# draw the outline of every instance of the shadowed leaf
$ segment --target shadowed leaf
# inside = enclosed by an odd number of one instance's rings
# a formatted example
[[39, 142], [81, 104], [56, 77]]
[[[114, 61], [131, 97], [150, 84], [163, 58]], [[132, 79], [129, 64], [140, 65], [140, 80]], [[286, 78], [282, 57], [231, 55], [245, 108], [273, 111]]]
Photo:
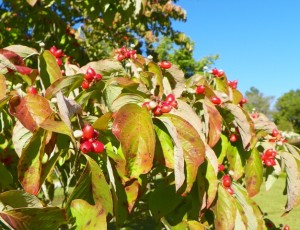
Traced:
[[57, 207], [47, 207], [43, 208], [19, 208], [11, 210], [0, 212], [0, 215], [5, 222], [9, 224], [12, 228], [17, 230], [32, 229], [41, 229], [41, 225], [43, 230], [49, 230], [58, 229], [60, 225], [67, 223], [65, 212], [65, 210]]
[[17, 121], [13, 129], [13, 134], [12, 139], [14, 146], [15, 150], [19, 157], [21, 157], [22, 152], [25, 147], [31, 139], [31, 137], [34, 135], [19, 122], [21, 121]]
[[155, 77], [156, 85], [157, 86], [159, 91], [158, 95], [159, 99], [164, 93], [163, 81], [163, 77], [162, 72], [159, 66], [155, 63], [151, 61], [151, 62], [148, 63], [148, 68], [149, 72], [156, 74], [153, 76]]
[[112, 117], [112, 113], [110, 112], [108, 112], [104, 114], [95, 121], [92, 126], [96, 129], [99, 130], [103, 130], [101, 131], [107, 130], [108, 125]]
[[9, 206], [12, 208], [31, 207], [43, 207], [43, 205], [41, 201], [35, 196], [27, 193], [23, 191], [17, 190], [9, 190], [11, 191], [7, 191], [0, 194], [0, 200], [4, 205]]
[[0, 101], [5, 98], [6, 94], [6, 80], [3, 74], [0, 73]]

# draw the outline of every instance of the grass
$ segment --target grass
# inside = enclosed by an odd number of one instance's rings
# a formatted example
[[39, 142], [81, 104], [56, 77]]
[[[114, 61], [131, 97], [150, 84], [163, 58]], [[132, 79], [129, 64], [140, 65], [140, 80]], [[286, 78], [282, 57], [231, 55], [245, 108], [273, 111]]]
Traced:
[[288, 214], [283, 217], [280, 216], [284, 213], [284, 209], [286, 202], [286, 196], [282, 194], [285, 187], [285, 182], [286, 178], [285, 175], [281, 175], [278, 179], [273, 185], [269, 191], [266, 191], [265, 184], [262, 185], [260, 193], [254, 197], [254, 199], [260, 207], [263, 213], [267, 213], [267, 218], [271, 220], [277, 227], [281, 224], [288, 224], [292, 230], [300, 229], [300, 206], [298, 206], [294, 209]]

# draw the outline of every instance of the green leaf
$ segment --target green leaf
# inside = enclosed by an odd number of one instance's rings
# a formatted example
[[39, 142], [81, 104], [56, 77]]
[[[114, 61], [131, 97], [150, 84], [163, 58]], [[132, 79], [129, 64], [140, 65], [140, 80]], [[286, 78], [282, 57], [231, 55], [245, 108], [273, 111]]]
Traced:
[[73, 134], [69, 127], [62, 121], [56, 121], [51, 118], [47, 118], [44, 122], [40, 124], [41, 125], [39, 126], [48, 131], [59, 133], [67, 135], [71, 137], [73, 136]]
[[32, 132], [33, 132], [38, 129], [41, 123], [42, 123], [54, 113], [51, 108], [48, 100], [43, 97], [39, 95], [27, 94], [29, 95], [27, 95], [23, 97], [15, 96], [10, 100], [9, 105], [9, 110], [10, 114], [14, 116], [21, 122], [23, 126]]
[[13, 140], [14, 148], [18, 156], [21, 157], [22, 152], [25, 147], [29, 142], [31, 139], [31, 138], [33, 135], [30, 131], [23, 126], [20, 121], [17, 121], [13, 129], [12, 142]]
[[165, 216], [173, 211], [180, 203], [183, 199], [180, 195], [176, 193], [174, 185], [169, 185], [161, 184], [163, 185], [157, 187], [154, 191], [150, 193], [149, 202], [149, 208], [151, 212], [151, 213], [156, 220], [158, 220], [162, 217]]
[[20, 190], [9, 190], [11, 191], [7, 191], [0, 194], [0, 201], [6, 206], [8, 206], [12, 208], [31, 207], [43, 207], [43, 205], [42, 203], [36, 196], [32, 195]]
[[263, 167], [259, 152], [255, 147], [251, 152], [251, 154], [246, 163], [245, 170], [245, 178], [246, 188], [250, 197], [255, 196], [260, 190], [261, 185], [263, 181]]
[[94, 205], [89, 204], [89, 203], [84, 200], [78, 199], [74, 200], [73, 200], [71, 204], [71, 208], [72, 216], [76, 218], [76, 229], [84, 229], [88, 230], [101, 229], [105, 229], [107, 228], [106, 215], [105, 211], [101, 204], [99, 202]]
[[47, 88], [58, 79], [62, 78], [62, 75], [61, 70], [56, 61], [56, 59], [50, 51], [46, 50], [39, 56], [39, 67], [40, 75], [45, 86], [45, 88]]
[[192, 230], [203, 230], [207, 229], [207, 226], [206, 226], [199, 222], [191, 220], [192, 221], [184, 221], [173, 227], [172, 226], [172, 230], [181, 230], [185, 229]]
[[259, 229], [260, 230], [264, 229], [264, 222], [262, 213], [260, 209], [256, 203], [248, 197], [247, 191], [240, 185], [236, 183], [233, 183], [232, 186], [235, 192], [235, 196], [237, 201], [236, 203], [240, 213], [242, 219], [245, 225], [246, 229], [253, 230]]
[[155, 131], [159, 141], [162, 149], [165, 162], [165, 166], [169, 168], [174, 169], [174, 164], [175, 166], [174, 159], [174, 147], [172, 139], [167, 131], [164, 127], [162, 127], [155, 125]]
[[150, 114], [147, 110], [142, 108], [135, 104], [126, 104], [116, 113], [114, 121], [112, 127], [112, 132], [120, 142], [127, 164], [127, 171], [130, 178], [138, 178], [142, 174], [148, 173], [151, 170], [153, 161], [155, 146], [155, 136], [154, 129], [152, 121]]
[[43, 208], [19, 208], [1, 212], [0, 213], [1, 218], [14, 229], [18, 230], [31, 229], [41, 229], [41, 225], [43, 230], [49, 230], [58, 229], [60, 225], [67, 223], [65, 212], [65, 210], [57, 207], [47, 207]]
[[151, 72], [155, 74], [154, 76], [155, 78], [156, 84], [156, 88], [157, 86], [159, 91], [158, 96], [159, 98], [162, 97], [162, 96], [164, 93], [163, 81], [163, 77], [162, 72], [159, 66], [155, 63], [151, 61], [151, 62], [148, 63], [148, 68], [149, 72]]
[[216, 229], [221, 230], [225, 229], [228, 230], [234, 229], [236, 216], [237, 209], [234, 198], [221, 186], [219, 186], [218, 189], [218, 197], [214, 212], [215, 214], [215, 225]]
[[18, 178], [24, 189], [28, 193], [35, 195], [37, 195], [40, 189], [41, 183], [40, 179], [41, 171], [41, 165], [42, 167], [41, 159], [44, 153], [45, 144], [46, 138], [45, 132], [43, 129], [39, 129], [32, 137], [29, 142], [23, 150], [18, 164]]
[[106, 113], [101, 116], [94, 122], [92, 126], [95, 128], [95, 129], [104, 131], [107, 130], [108, 125], [112, 117], [112, 113], [110, 112], [108, 112]]
[[[198, 133], [195, 129], [189, 122], [178, 116], [171, 114], [165, 114], [157, 118], [165, 124], [168, 130], [174, 141], [176, 147], [174, 151], [174, 157], [175, 167], [174, 165], [175, 178], [176, 190], [180, 188], [180, 184], [182, 181], [182, 165], [178, 168], [176, 168], [178, 162], [178, 166], [184, 162], [179, 162], [181, 159], [180, 153], [177, 157], [175, 150], [179, 151], [183, 151], [184, 161], [186, 165], [186, 179], [187, 186], [184, 193], [188, 193], [191, 189], [194, 182], [196, 178], [198, 167], [204, 162], [205, 152], [205, 147]], [[176, 183], [176, 171], [179, 170], [178, 174], [180, 175], [180, 183]]]
[[295, 206], [299, 205], [300, 201], [300, 161], [295, 158], [289, 153], [284, 152], [280, 152], [280, 156], [283, 158], [285, 166], [286, 166], [287, 178], [287, 203], [285, 209], [285, 213], [287, 213], [291, 211]]
[[68, 200], [66, 207], [68, 211], [71, 204], [72, 200], [78, 199], [82, 199], [86, 201], [92, 205], [99, 203], [101, 204], [107, 214], [109, 213], [113, 214], [113, 203], [111, 194], [109, 186], [106, 180], [104, 175], [99, 166], [92, 158], [87, 155], [83, 155], [87, 158], [87, 163], [84, 171], [78, 181], [73, 191]]
[[229, 164], [229, 169], [233, 171], [233, 173], [232, 177], [236, 180], [237, 180], [243, 176], [244, 172], [244, 163], [240, 152], [237, 146], [232, 144], [230, 143], [232, 142], [228, 142], [227, 150], [226, 154]]
[[144, 102], [144, 98], [143, 97], [136, 94], [132, 94], [126, 93], [128, 94], [122, 94], [117, 97], [113, 102], [111, 106], [111, 111], [113, 112], [117, 111], [122, 107], [127, 104], [131, 104], [129, 103], [136, 104], [142, 104]]
[[13, 184], [13, 177], [9, 170], [2, 164], [2, 161], [0, 164], [0, 174], [2, 178], [1, 178], [0, 182], [0, 186], [1, 190], [11, 189], [11, 188]]
[[104, 98], [105, 98], [106, 105], [109, 109], [111, 112], [112, 110], [111, 108], [113, 103], [118, 97], [121, 93], [123, 89], [123, 88], [119, 86], [109, 85], [105, 88], [104, 94]]
[[46, 89], [45, 96], [47, 99], [51, 99], [57, 92], [62, 91], [63, 94], [67, 96], [71, 93], [70, 92], [79, 87], [80, 87], [81, 84], [83, 80], [83, 75], [81, 74], [76, 74], [76, 75], [64, 77], [59, 78], [55, 81]]

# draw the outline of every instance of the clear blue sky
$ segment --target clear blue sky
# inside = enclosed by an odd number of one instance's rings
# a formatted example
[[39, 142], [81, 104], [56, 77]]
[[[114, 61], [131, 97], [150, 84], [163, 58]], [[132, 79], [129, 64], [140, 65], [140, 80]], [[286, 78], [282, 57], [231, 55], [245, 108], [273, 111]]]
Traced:
[[245, 93], [251, 86], [255, 86], [266, 96], [274, 96], [277, 98], [283, 94], [291, 90], [300, 89], [300, 0], [242, 0], [181, 0], [176, 3], [183, 7], [187, 12], [187, 22], [177, 22], [173, 23], [174, 28], [186, 33], [196, 44], [194, 56], [197, 60], [205, 56], [213, 54], [220, 54], [220, 59], [216, 61], [215, 67], [222, 69], [226, 72], [229, 80], [239, 79], [238, 87], [241, 92]]

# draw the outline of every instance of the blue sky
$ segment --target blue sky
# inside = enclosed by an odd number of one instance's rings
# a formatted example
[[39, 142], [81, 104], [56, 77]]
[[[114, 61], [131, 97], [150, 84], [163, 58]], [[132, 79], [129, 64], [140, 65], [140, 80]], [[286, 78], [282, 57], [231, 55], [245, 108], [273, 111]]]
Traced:
[[194, 56], [197, 60], [207, 55], [216, 54], [220, 54], [220, 59], [216, 61], [215, 67], [222, 69], [226, 72], [229, 80], [239, 79], [238, 88], [243, 93], [252, 86], [256, 87], [266, 96], [274, 96], [277, 98], [283, 94], [291, 90], [300, 89], [300, 1], [296, 0], [290, 0], [286, 1], [278, 0], [247, 0], [243, 1], [239, 0], [181, 0], [176, 3], [183, 7], [187, 12], [187, 22], [178, 22], [172, 23], [175, 29], [185, 32], [196, 44]]

